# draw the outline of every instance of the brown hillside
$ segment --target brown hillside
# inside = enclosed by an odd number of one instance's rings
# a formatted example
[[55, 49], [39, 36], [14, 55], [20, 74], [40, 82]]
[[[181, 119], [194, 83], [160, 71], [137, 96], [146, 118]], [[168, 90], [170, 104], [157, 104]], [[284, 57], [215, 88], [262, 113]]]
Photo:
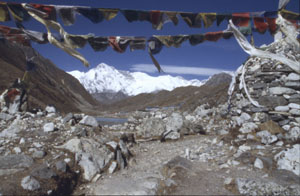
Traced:
[[[58, 68], [49, 60], [38, 54], [38, 57], [35, 59], [36, 69], [30, 72], [29, 93], [29, 108], [43, 108], [47, 105], [51, 104], [55, 106], [60, 112], [64, 113], [73, 111], [74, 112], [84, 111], [87, 109], [93, 109], [93, 106], [98, 104], [77, 80], [62, 70]], [[22, 78], [23, 75], [26, 68], [26, 63], [24, 51], [33, 52], [34, 48], [27, 47], [12, 43], [2, 39], [0, 42], [0, 93], [7, 88], [18, 78]]]

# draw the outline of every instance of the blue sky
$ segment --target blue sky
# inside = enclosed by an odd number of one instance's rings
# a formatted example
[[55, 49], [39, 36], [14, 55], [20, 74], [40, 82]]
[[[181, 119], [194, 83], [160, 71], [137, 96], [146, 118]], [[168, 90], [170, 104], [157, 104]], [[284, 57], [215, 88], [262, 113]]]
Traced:
[[[221, 70], [230, 71], [236, 70], [245, 60], [248, 56], [239, 46], [234, 37], [229, 40], [222, 39], [217, 42], [205, 42], [196, 46], [191, 46], [187, 41], [179, 48], [168, 48], [164, 47], [160, 53], [154, 56], [168, 74], [175, 76], [179, 75], [187, 79], [205, 79], [210, 75]], [[173, 0], [87, 0], [42, 0], [22, 1], [16, 0], [7, 2], [21, 2], [60, 5], [78, 5], [95, 7], [100, 8], [120, 8], [150, 10], [182, 11], [191, 12], [210, 12], [225, 13], [265, 11], [277, 10], [279, 0]], [[45, 57], [48, 58], [60, 68], [66, 71], [78, 70], [83, 71], [87, 71], [92, 68], [103, 62], [120, 70], [130, 70], [128, 71], [142, 70], [146, 71], [151, 75], [159, 75], [155, 70], [147, 51], [138, 50], [131, 52], [128, 48], [126, 52], [121, 54], [114, 51], [109, 47], [105, 52], [94, 52], [88, 44], [82, 49], [77, 50], [91, 63], [89, 68], [84, 67], [80, 61], [70, 56], [66, 53], [50, 44], [40, 45], [33, 42], [32, 46]], [[83, 16], [77, 15], [75, 24], [71, 26], [63, 26], [68, 33], [75, 34], [85, 34], [92, 33], [98, 36], [127, 36], [139, 36], [164, 35], [193, 34], [218, 31], [226, 29], [227, 25], [225, 21], [218, 28], [215, 23], [211, 28], [189, 28], [181, 18], [179, 24], [175, 27], [172, 22], [165, 24], [162, 30], [158, 30], [152, 29], [152, 25], [147, 22], [135, 22], [129, 23], [120, 12], [118, 16], [110, 21], [104, 21], [95, 25]], [[255, 45], [269, 44], [273, 41], [273, 37], [267, 32], [263, 35], [254, 32]], [[23, 24], [27, 29], [46, 32], [45, 28], [33, 19]], [[299, 0], [291, 0], [286, 9], [299, 13]], [[2, 23], [0, 24], [11, 26], [16, 26], [11, 22]]]

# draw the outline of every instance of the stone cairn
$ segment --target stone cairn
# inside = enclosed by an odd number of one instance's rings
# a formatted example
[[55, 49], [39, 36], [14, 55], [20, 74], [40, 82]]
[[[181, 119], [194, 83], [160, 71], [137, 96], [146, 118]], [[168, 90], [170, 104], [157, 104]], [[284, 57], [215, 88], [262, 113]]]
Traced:
[[[271, 59], [252, 56], [244, 64], [246, 68], [244, 79], [248, 92], [254, 102], [258, 102], [261, 107], [257, 107], [252, 104], [246, 93], [245, 89], [241, 87], [242, 77], [241, 71], [238, 72], [234, 89], [231, 99], [231, 107], [230, 112], [233, 118], [240, 118], [241, 114], [244, 113], [249, 114], [256, 125], [272, 121], [272, 124], [277, 127], [280, 126], [283, 130], [275, 133], [277, 138], [274, 142], [281, 138], [289, 139], [293, 141], [298, 141], [300, 138], [300, 75], [291, 69], [286, 65], [280, 62]], [[265, 50], [275, 54], [283, 55], [293, 61], [300, 62], [300, 53], [291, 46], [283, 39], [269, 45]], [[249, 129], [243, 133], [254, 133]], [[269, 131], [274, 131], [274, 128], [269, 127]]]

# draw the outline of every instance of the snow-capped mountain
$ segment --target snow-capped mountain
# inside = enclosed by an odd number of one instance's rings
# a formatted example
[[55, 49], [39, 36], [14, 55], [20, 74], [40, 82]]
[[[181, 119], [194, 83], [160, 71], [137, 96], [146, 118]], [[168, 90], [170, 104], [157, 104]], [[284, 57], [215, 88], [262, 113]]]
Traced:
[[100, 63], [96, 68], [91, 69], [87, 72], [73, 71], [67, 72], [79, 80], [82, 85], [92, 94], [96, 93], [109, 92], [122, 92], [128, 96], [132, 96], [137, 95], [143, 93], [149, 93], [158, 91], [162, 90], [166, 90], [170, 91], [178, 87], [189, 86], [201, 86], [205, 82], [194, 79], [195, 80], [186, 80], [181, 77], [173, 77], [169, 75], [165, 75], [156, 77], [149, 76], [147, 73], [138, 72], [120, 71], [111, 66], [104, 63]]

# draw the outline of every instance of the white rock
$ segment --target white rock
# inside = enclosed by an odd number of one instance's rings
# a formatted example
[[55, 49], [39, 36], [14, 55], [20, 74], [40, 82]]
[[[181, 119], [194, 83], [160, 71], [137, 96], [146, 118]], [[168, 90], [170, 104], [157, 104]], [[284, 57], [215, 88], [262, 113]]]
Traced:
[[16, 116], [18, 117], [8, 126], [10, 127], [8, 127], [1, 132], [0, 133], [0, 138], [2, 137], [11, 138], [15, 137], [17, 133], [20, 133], [18, 132], [22, 131], [22, 126], [23, 122], [24, 121], [20, 120], [20, 116]]
[[219, 130], [218, 133], [220, 135], [225, 135], [229, 133], [227, 130], [221, 129], [223, 130]]
[[33, 142], [33, 146], [35, 146], [37, 148], [41, 148], [43, 145], [37, 142]]
[[247, 123], [244, 123], [240, 129], [238, 130], [242, 133], [250, 133], [254, 131], [254, 130], [258, 128], [258, 127], [255, 123], [251, 122]]
[[24, 144], [25, 143], [25, 139], [23, 138], [21, 138], [19, 142], [19, 144]]
[[276, 95], [289, 94], [294, 94], [296, 91], [294, 89], [283, 87], [273, 87], [269, 88], [269, 90], [272, 95]]
[[38, 111], [36, 115], [39, 117], [43, 116], [45, 114], [43, 112], [39, 111], [39, 113]]
[[300, 105], [295, 103], [291, 103], [287, 105], [292, 109], [296, 109], [300, 110]]
[[231, 184], [233, 180], [232, 178], [227, 178], [224, 180], [224, 184], [227, 185]]
[[300, 109], [292, 109], [288, 112], [290, 113], [297, 116], [300, 116]]
[[283, 141], [278, 141], [278, 143], [277, 141], [275, 145], [278, 146], [283, 146], [284, 142], [283, 144]]
[[56, 111], [55, 107], [51, 106], [47, 106], [45, 109], [46, 112], [49, 113], [56, 113]]
[[52, 123], [46, 123], [43, 127], [44, 132], [50, 132], [54, 131], [54, 123], [50, 122]]
[[289, 125], [285, 125], [281, 127], [286, 131], [289, 131], [291, 126]]
[[14, 147], [13, 149], [16, 154], [18, 154], [22, 152], [20, 147]]
[[68, 163], [72, 160], [69, 158], [65, 158], [64, 161], [66, 163]]
[[290, 73], [286, 79], [292, 81], [300, 81], [300, 75], [295, 73]]
[[277, 136], [271, 134], [269, 131], [265, 130], [263, 131], [257, 132], [257, 134], [256, 135], [261, 138], [261, 143], [266, 144], [271, 144], [277, 141], [278, 140]]
[[115, 150], [117, 147], [118, 143], [114, 141], [110, 141], [110, 142], [105, 143], [110, 146]]
[[90, 116], [86, 115], [88, 116], [84, 116], [83, 119], [78, 123], [85, 125], [94, 127], [98, 127], [99, 125], [97, 121], [94, 117]]
[[251, 150], [251, 147], [250, 146], [242, 145], [243, 146], [239, 146], [239, 150], [243, 152]]
[[187, 115], [186, 117], [185, 115], [185, 119], [189, 121], [193, 121], [192, 122], [196, 121], [196, 117], [191, 115]]
[[285, 95], [282, 96], [286, 99], [290, 99], [290, 95], [283, 94]]
[[251, 116], [248, 114], [243, 112], [240, 117], [244, 122], [245, 122], [251, 119]]
[[229, 168], [229, 165], [225, 163], [225, 164], [220, 165], [219, 167], [220, 169]]
[[300, 124], [300, 117], [296, 117], [298, 118], [295, 118], [296, 122]]
[[300, 138], [300, 127], [294, 127], [290, 129], [290, 130], [286, 135], [286, 139], [290, 139], [295, 141]]
[[285, 169], [291, 171], [295, 174], [299, 176], [300, 176], [300, 144], [294, 144], [292, 148], [282, 151], [276, 155], [275, 155], [274, 159], [277, 161], [278, 169]]
[[263, 167], [263, 162], [258, 158], [257, 157], [254, 163], [254, 167], [261, 169], [263, 169], [264, 165]]
[[111, 174], [116, 170], [117, 166], [117, 162], [113, 161], [110, 166], [108, 170], [109, 173]]
[[217, 138], [215, 138], [212, 140], [212, 144], [216, 144], [217, 142]]
[[23, 178], [21, 182], [21, 187], [22, 185], [23, 189], [32, 191], [36, 190], [40, 188], [40, 184], [37, 180], [30, 176], [27, 176]]
[[46, 117], [52, 118], [56, 116], [56, 113], [48, 113]]
[[172, 115], [171, 116], [167, 118], [166, 123], [166, 131], [175, 131], [175, 132], [180, 130], [183, 124], [183, 118], [181, 114], [177, 113], [172, 113]]
[[64, 144], [60, 146], [57, 146], [57, 148], [61, 148], [66, 149], [74, 153], [79, 152], [82, 150], [81, 143], [80, 139], [76, 138], [74, 138], [68, 141]]
[[79, 164], [82, 168], [84, 171], [84, 172], [83, 176], [85, 180], [91, 181], [95, 174], [99, 172], [100, 172], [100, 170], [98, 166], [96, 164], [92, 159], [90, 155], [86, 153], [82, 153], [82, 156], [80, 161]]
[[276, 108], [275, 106], [275, 111], [281, 112], [285, 112], [289, 111], [290, 107], [289, 109], [289, 106], [277, 106]]

